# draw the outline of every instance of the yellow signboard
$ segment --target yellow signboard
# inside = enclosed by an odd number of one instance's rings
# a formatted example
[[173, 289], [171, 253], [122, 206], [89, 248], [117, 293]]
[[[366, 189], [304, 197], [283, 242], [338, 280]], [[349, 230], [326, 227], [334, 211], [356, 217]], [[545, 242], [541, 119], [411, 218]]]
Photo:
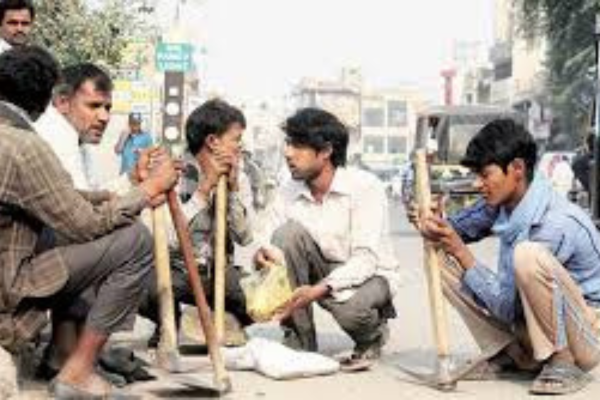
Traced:
[[138, 112], [148, 114], [152, 111], [152, 104], [157, 102], [157, 96], [153, 93], [152, 86], [146, 82], [123, 80], [114, 80], [113, 99], [113, 112], [120, 113]]

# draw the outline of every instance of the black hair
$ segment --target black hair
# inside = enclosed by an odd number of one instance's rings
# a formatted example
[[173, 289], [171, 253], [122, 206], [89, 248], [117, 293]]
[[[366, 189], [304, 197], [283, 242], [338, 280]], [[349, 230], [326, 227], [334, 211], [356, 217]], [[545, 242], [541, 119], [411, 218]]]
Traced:
[[304, 108], [299, 110], [285, 121], [282, 128], [286, 135], [286, 140], [292, 145], [308, 146], [318, 152], [324, 150], [330, 146], [332, 150], [331, 161], [334, 167], [345, 166], [347, 159], [347, 149], [349, 141], [349, 133], [347, 127], [334, 115], [324, 110], [316, 108]]
[[527, 177], [530, 182], [533, 179], [536, 161], [537, 161], [537, 146], [531, 134], [527, 131], [523, 125], [518, 123], [511, 119], [497, 119], [487, 124], [472, 138], [467, 147], [465, 155], [461, 161], [462, 165], [471, 169], [476, 172], [480, 172], [489, 165], [494, 164], [500, 166], [505, 173], [509, 164], [516, 159], [522, 159], [526, 165], [527, 171]]
[[85, 82], [89, 81], [93, 82], [95, 89], [104, 93], [110, 93], [113, 88], [113, 83], [107, 72], [95, 64], [86, 62], [78, 64], [70, 65], [62, 69], [61, 73], [61, 77], [54, 90], [55, 94], [69, 97], [73, 96]]
[[596, 140], [596, 136], [594, 132], [590, 132], [586, 138], [586, 143], [587, 151], [592, 152], [594, 151], [594, 144]]
[[19, 107], [29, 114], [31, 118], [35, 119], [44, 112], [52, 96], [52, 90], [59, 76], [59, 65], [50, 53], [40, 47], [34, 46], [19, 46], [6, 51], [0, 55], [0, 98]]
[[207, 137], [211, 134], [219, 136], [226, 132], [233, 124], [238, 123], [244, 130], [246, 127], [246, 121], [242, 112], [237, 108], [220, 99], [211, 99], [206, 102], [194, 110], [187, 119], [185, 130], [188, 149], [194, 156], [198, 154], [204, 145]]
[[0, 24], [3, 22], [6, 12], [10, 10], [20, 10], [27, 9], [29, 12], [32, 20], [36, 19], [35, 18], [35, 9], [32, 1], [28, 0], [0, 0]]

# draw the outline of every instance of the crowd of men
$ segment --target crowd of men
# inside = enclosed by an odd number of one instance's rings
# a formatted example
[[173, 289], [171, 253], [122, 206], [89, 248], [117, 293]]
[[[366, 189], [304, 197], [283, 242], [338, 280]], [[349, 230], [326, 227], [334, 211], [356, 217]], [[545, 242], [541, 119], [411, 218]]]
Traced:
[[[349, 131], [335, 115], [318, 108], [300, 109], [284, 121], [285, 157], [292, 179], [281, 185], [270, 209], [266, 238], [254, 237], [241, 175], [241, 141], [247, 123], [241, 110], [223, 100], [211, 99], [190, 113], [185, 125], [187, 152], [182, 160], [173, 160], [165, 149], [151, 145], [141, 131], [139, 115], [130, 116], [130, 131], [117, 143], [116, 152], [127, 152], [120, 177], [114, 182], [94, 182], [82, 146], [99, 144], [110, 120], [112, 83], [108, 73], [92, 62], [60, 67], [50, 52], [27, 42], [36, 15], [30, 0], [0, 0], [0, 337], [0, 346], [15, 355], [36, 339], [50, 316], [53, 331], [42, 364], [55, 398], [106, 398], [118, 392], [96, 366], [109, 337], [116, 332], [131, 329], [138, 312], [159, 324], [152, 236], [138, 216], [144, 209], [161, 205], [171, 190], [178, 192], [192, 236], [196, 260], [209, 298], [213, 295], [215, 189], [220, 176], [228, 177], [228, 251], [226, 307], [245, 327], [252, 324], [240, 284], [241, 270], [233, 262], [233, 242], [244, 245], [255, 239], [260, 245], [253, 259], [256, 268], [285, 265], [294, 290], [291, 298], [274, 316], [284, 329], [284, 344], [296, 349], [318, 351], [311, 305], [316, 302], [328, 311], [354, 342], [353, 353], [340, 364], [347, 371], [366, 370], [379, 358], [389, 334], [388, 320], [396, 317], [393, 300], [398, 290], [398, 263], [386, 242], [388, 219], [386, 194], [380, 181], [370, 173], [346, 167]], [[555, 193], [545, 180], [533, 174], [538, 152], [530, 133], [510, 119], [501, 119], [486, 125], [470, 142], [461, 163], [475, 173], [481, 201], [445, 219], [438, 208], [427, 218], [414, 212], [414, 205], [407, 200], [410, 218], [422, 235], [446, 254], [442, 275], [445, 295], [464, 320], [481, 349], [490, 359], [474, 372], [481, 378], [499, 377], [506, 372], [534, 374], [531, 393], [556, 394], [578, 391], [590, 381], [589, 371], [600, 362], [600, 236], [587, 214]], [[193, 301], [179, 248], [174, 243], [171, 260], [176, 307]], [[467, 246], [493, 234], [501, 241], [498, 268], [488, 268]], [[138, 152], [128, 151], [127, 138], [144, 143]]]

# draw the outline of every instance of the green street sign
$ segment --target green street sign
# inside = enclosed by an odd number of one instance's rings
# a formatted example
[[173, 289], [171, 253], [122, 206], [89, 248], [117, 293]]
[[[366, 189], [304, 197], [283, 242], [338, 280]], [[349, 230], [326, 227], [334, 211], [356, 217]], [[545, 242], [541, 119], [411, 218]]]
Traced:
[[190, 71], [192, 68], [192, 60], [193, 46], [188, 43], [159, 43], [156, 50], [156, 66], [159, 71], [163, 72], [167, 71], [186, 72]]

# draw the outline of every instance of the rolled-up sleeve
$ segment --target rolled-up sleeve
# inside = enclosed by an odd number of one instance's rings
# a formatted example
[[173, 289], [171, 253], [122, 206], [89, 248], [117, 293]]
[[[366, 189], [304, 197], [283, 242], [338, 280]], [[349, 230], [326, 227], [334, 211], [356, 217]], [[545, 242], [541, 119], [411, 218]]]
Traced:
[[239, 195], [234, 192], [230, 192], [228, 199], [228, 224], [229, 232], [233, 241], [238, 244], [244, 246], [249, 244], [252, 240], [252, 231], [250, 222], [247, 214], [247, 210]]

